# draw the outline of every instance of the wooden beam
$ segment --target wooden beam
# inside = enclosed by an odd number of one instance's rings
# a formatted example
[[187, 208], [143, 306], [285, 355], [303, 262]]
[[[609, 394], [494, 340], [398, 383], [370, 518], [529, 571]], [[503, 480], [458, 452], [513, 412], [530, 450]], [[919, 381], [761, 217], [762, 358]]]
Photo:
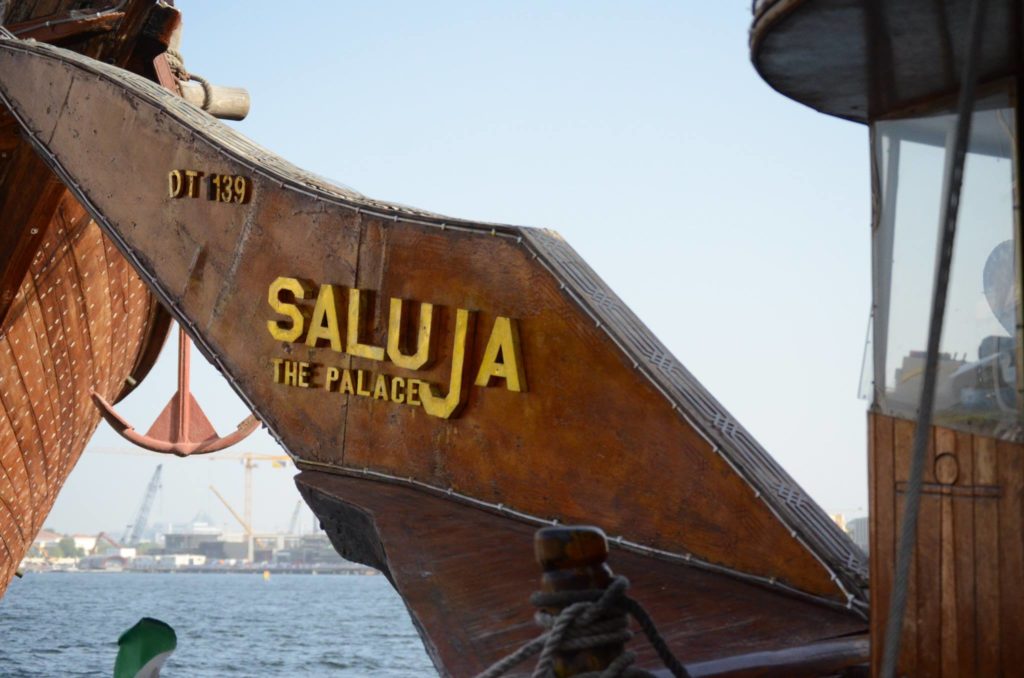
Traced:
[[25, 39], [31, 39], [51, 43], [56, 43], [70, 38], [99, 33], [103, 33], [113, 30], [125, 16], [123, 12], [115, 12], [110, 14], [94, 15], [70, 21], [57, 20], [44, 22], [32, 21], [11, 25], [6, 28], [20, 38]]

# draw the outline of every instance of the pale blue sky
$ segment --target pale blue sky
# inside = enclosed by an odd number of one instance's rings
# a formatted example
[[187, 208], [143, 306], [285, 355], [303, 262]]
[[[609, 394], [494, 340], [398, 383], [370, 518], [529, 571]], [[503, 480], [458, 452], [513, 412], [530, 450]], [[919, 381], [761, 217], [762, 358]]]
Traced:
[[[184, 57], [188, 68], [220, 84], [245, 86], [252, 93], [252, 114], [237, 129], [296, 164], [377, 197], [462, 217], [554, 228], [561, 233], [678, 357], [827, 510], [866, 510], [865, 402], [856, 399], [870, 292], [868, 139], [865, 127], [823, 116], [776, 94], [757, 77], [748, 58], [749, 0], [718, 2], [389, 2], [355, 3], [293, 2], [284, 13], [281, 3], [178, 0], [185, 17]], [[58, 529], [86, 532], [124, 527], [156, 463], [165, 462], [164, 495], [153, 518], [182, 521], [205, 509], [220, 523], [232, 521], [206, 488], [211, 481], [241, 510], [243, 476], [237, 463], [88, 454], [74, 471], [48, 522]], [[297, 498], [288, 470], [257, 469], [255, 527], [263, 531], [286, 525]], [[165, 362], [121, 409], [144, 431], [174, 390], [173, 349]], [[221, 432], [231, 429], [246, 414], [199, 357], [193, 387]], [[101, 430], [93, 447], [116, 448], [119, 438]], [[273, 444], [265, 435], [240, 448], [273, 452]]]

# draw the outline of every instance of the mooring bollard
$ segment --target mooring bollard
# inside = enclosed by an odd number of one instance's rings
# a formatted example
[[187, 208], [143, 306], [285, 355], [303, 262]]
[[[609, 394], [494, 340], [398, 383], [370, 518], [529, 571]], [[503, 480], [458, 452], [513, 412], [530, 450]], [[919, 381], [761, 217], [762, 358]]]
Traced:
[[[604, 532], [598, 528], [586, 526], [557, 526], [544, 528], [536, 531], [534, 543], [536, 559], [543, 569], [541, 584], [541, 593], [561, 593], [602, 590], [607, 589], [614, 575], [606, 562], [608, 555], [608, 544]], [[607, 668], [624, 650], [624, 643], [619, 642], [577, 650], [560, 650], [555, 654], [553, 667], [556, 677], [562, 678]], [[556, 617], [565, 608], [572, 604], [571, 595], [567, 595], [555, 605], [541, 607], [541, 611]]]

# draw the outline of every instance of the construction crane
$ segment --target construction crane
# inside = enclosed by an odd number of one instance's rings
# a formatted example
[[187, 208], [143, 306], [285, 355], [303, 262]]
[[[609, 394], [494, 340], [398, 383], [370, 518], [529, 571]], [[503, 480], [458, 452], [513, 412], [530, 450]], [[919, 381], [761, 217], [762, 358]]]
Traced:
[[242, 527], [246, 536], [251, 538], [253, 534], [251, 523], [246, 522], [243, 517], [239, 515], [223, 496], [212, 484], [209, 488]]
[[116, 549], [121, 550], [122, 545], [115, 541], [108, 535], [104, 532], [101, 531], [97, 536], [93, 548], [88, 555], [95, 555], [99, 553], [101, 548], [101, 542], [105, 541], [108, 544]]
[[287, 534], [292, 535], [297, 534], [298, 519], [302, 503], [301, 499], [297, 501], [291, 517]]
[[146, 492], [133, 523], [128, 525], [121, 541], [125, 546], [133, 546], [138, 544], [147, 525], [151, 508], [156, 495], [161, 486], [160, 481], [162, 469], [162, 463], [156, 467], [147, 487]]
[[[287, 462], [291, 461], [290, 457], [286, 455], [265, 454], [246, 452], [238, 454], [219, 454], [209, 457], [209, 461], [232, 460], [241, 460], [244, 464], [245, 472], [244, 517], [240, 518], [237, 514], [218, 493], [214, 491], [229, 510], [243, 526], [251, 526], [253, 522], [252, 513], [253, 502], [252, 479], [252, 469], [257, 467], [256, 461], [270, 461], [273, 468], [284, 468]], [[246, 527], [249, 545], [248, 554], [250, 562], [252, 561], [254, 548], [251, 528]]]

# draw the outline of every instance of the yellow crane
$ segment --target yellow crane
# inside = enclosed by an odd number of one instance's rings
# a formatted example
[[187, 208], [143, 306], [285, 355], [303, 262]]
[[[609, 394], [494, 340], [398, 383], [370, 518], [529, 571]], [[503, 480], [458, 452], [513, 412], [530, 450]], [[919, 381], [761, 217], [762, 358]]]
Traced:
[[244, 517], [240, 517], [212, 485], [209, 487], [242, 526], [246, 533], [248, 544], [248, 558], [251, 563], [254, 557], [254, 540], [252, 526], [253, 522], [252, 515], [253, 500], [252, 481], [252, 469], [257, 467], [256, 461], [271, 461], [271, 468], [284, 468], [291, 460], [290, 456], [260, 453], [245, 452], [241, 453], [215, 454], [207, 458], [211, 461], [238, 460], [244, 462], [245, 476], [245, 482], [244, 505], [243, 509]]

